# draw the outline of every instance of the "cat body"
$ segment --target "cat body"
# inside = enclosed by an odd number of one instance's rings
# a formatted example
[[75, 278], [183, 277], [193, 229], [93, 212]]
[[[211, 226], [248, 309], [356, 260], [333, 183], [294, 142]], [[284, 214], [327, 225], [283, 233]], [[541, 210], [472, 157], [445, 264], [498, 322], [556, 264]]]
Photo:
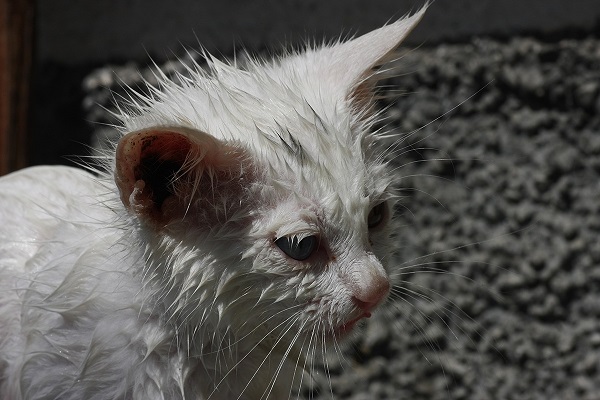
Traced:
[[390, 287], [388, 274], [389, 222], [394, 195], [393, 183], [372, 126], [378, 121], [371, 90], [379, 77], [373, 69], [382, 63], [422, 17], [423, 11], [353, 40], [291, 54], [270, 62], [250, 62], [243, 70], [208, 57], [211, 73], [195, 70], [175, 83], [160, 75], [160, 85], [148, 96], [135, 97], [119, 111], [124, 133], [100, 177], [68, 167], [34, 167], [0, 178], [0, 399], [287, 399], [312, 367], [311, 360], [341, 339], [387, 297]]

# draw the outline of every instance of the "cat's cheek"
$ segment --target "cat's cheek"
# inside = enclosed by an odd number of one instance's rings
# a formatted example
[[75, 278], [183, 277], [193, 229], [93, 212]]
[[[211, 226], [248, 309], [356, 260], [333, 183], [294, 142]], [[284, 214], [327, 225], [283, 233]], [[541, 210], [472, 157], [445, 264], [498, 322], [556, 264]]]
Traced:
[[365, 314], [357, 311], [352, 302], [350, 294], [343, 289], [343, 284], [339, 281], [337, 285], [339, 290], [335, 290], [328, 295], [323, 297], [318, 297], [306, 305], [300, 324], [306, 334], [313, 335], [316, 330], [322, 331], [322, 335], [326, 340], [331, 341], [346, 338], [353, 332], [354, 328], [365, 316]]
[[254, 238], [254, 242], [242, 255], [242, 259], [253, 259], [252, 266], [253, 272], [257, 274], [264, 274], [270, 276], [269, 281], [274, 277], [278, 277], [284, 280], [289, 280], [297, 277], [301, 268], [299, 264], [296, 268], [288, 263], [287, 256], [280, 251], [274, 244], [271, 238]]

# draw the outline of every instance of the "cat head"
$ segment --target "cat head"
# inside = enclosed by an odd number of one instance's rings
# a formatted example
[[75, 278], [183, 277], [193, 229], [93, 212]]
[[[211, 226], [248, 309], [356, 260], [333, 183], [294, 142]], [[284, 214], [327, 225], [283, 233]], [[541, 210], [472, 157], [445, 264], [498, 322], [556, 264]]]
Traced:
[[392, 214], [393, 186], [375, 133], [371, 132], [378, 115], [374, 109], [373, 88], [380, 76], [375, 68], [383, 64], [422, 17], [423, 11], [352, 40], [290, 54], [272, 62], [252, 61], [243, 68], [223, 63], [207, 55], [210, 71], [206, 72], [199, 67], [175, 83], [164, 77], [151, 97], [139, 96], [121, 115], [125, 130], [116, 150], [114, 176], [124, 206], [154, 244], [144, 276], [162, 287], [161, 296], [168, 299], [170, 309], [192, 324], [209, 323], [207, 307], [219, 315], [211, 324], [250, 324], [239, 315], [257, 316], [255, 322], [288, 330], [339, 337], [386, 299], [390, 286], [387, 270], [389, 242], [388, 223]]

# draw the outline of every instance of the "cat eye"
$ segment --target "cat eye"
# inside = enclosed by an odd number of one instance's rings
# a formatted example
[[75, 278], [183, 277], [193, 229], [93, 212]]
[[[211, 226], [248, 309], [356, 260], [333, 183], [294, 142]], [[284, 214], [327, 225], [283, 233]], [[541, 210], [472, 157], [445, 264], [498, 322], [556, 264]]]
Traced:
[[386, 205], [384, 201], [371, 209], [367, 218], [367, 224], [369, 229], [375, 228], [380, 225], [383, 221], [385, 217], [386, 211]]
[[290, 236], [282, 237], [276, 240], [275, 243], [283, 252], [294, 260], [303, 261], [309, 258], [314, 251], [316, 250], [318, 243], [317, 237], [313, 235], [305, 237], [299, 241], [297, 236]]

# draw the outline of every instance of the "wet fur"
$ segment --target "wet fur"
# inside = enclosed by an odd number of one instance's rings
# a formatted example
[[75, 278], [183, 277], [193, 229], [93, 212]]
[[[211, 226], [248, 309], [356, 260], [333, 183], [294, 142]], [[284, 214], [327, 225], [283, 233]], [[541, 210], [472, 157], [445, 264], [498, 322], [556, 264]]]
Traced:
[[[135, 95], [119, 109], [123, 136], [105, 162], [109, 173], [97, 178], [86, 172], [64, 167], [36, 167], [0, 179], [0, 397], [4, 399], [287, 399], [310, 371], [312, 356], [338, 344], [355, 323], [385, 299], [389, 289], [389, 222], [395, 194], [378, 133], [372, 131], [379, 117], [373, 106], [372, 87], [379, 78], [375, 70], [421, 18], [423, 11], [357, 39], [291, 54], [275, 61], [251, 61], [243, 70], [207, 56], [210, 72], [192, 66], [191, 77], [172, 82], [162, 75], [150, 96]], [[303, 237], [318, 236], [319, 246], [305, 262], [289, 258], [274, 243], [281, 237]], [[382, 222], [372, 229], [366, 226], [371, 210], [384, 203]]]

